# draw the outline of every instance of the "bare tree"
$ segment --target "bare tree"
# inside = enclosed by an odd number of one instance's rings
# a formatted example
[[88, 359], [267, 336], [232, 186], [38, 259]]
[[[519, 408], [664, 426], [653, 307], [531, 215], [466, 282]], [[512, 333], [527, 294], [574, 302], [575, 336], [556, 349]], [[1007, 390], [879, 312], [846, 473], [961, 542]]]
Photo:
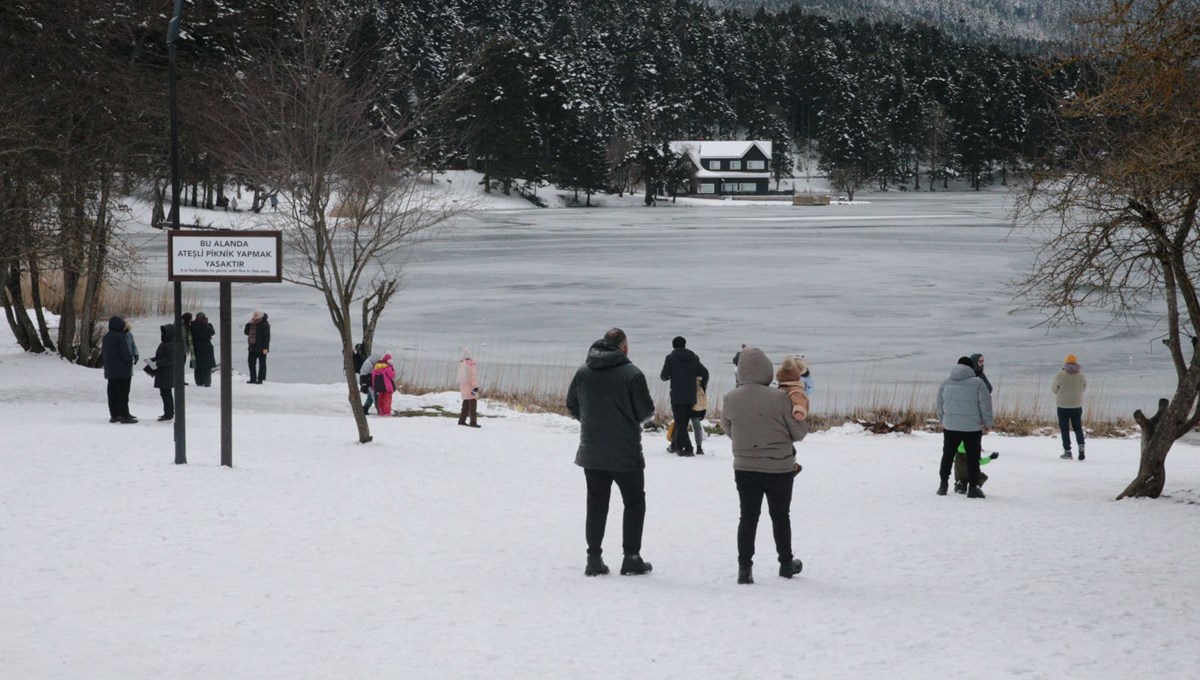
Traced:
[[1200, 353], [1196, 352], [1200, 329], [1200, 237], [1196, 221], [1200, 195], [1200, 63], [1200, 15], [1173, 0], [1159, 0], [1135, 13], [1132, 0], [1110, 0], [1106, 13], [1090, 22], [1093, 37], [1090, 58], [1096, 69], [1095, 87], [1074, 93], [1061, 104], [1070, 143], [1053, 169], [1036, 175], [1019, 205], [1018, 218], [1047, 230], [1043, 247], [1022, 288], [1059, 323], [1077, 321], [1077, 312], [1086, 307], [1103, 307], [1121, 318], [1151, 302], [1166, 302], [1165, 343], [1173, 360], [1177, 380], [1173, 397], [1159, 400], [1157, 411], [1148, 418], [1140, 409], [1133, 414], [1142, 431], [1140, 470], [1118, 497], [1159, 497], [1165, 484], [1165, 459], [1175, 441], [1200, 423]]
[[297, 39], [266, 56], [252, 74], [239, 74], [229, 95], [226, 116], [216, 119], [230, 137], [226, 159], [235, 172], [252, 184], [280, 193], [282, 210], [269, 216], [283, 231], [288, 256], [284, 268], [284, 279], [319, 290], [341, 341], [348, 400], [355, 415], [360, 443], [373, 439], [362, 406], [353, 358], [356, 302], [359, 306], [364, 343], [370, 344], [378, 319], [398, 289], [406, 250], [430, 237], [436, 229], [469, 208], [469, 202], [438, 199], [431, 184], [421, 177], [417, 161], [421, 156], [416, 128], [427, 123], [431, 112], [399, 111], [391, 105], [387, 81], [358, 60], [354, 17], [340, 14], [317, 0], [295, 15], [291, 29]]

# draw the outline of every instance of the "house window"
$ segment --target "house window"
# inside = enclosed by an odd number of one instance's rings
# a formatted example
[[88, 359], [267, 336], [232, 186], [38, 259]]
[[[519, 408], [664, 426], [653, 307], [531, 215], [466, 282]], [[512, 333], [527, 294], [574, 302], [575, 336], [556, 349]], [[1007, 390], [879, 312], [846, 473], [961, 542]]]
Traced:
[[723, 189], [724, 193], [755, 193], [757, 190], [757, 185], [754, 183], [746, 183], [728, 182], [723, 184]]
[[741, 170], [742, 164], [740, 160], [736, 160], [734, 161], [730, 161], [730, 170]]
[[708, 163], [708, 168], [711, 170], [720, 170], [720, 160], [709, 160]]
[[702, 183], [698, 185], [698, 189], [697, 193], [702, 194], [715, 194], [715, 184], [711, 183]]
[[765, 170], [765, 161], [761, 160], [748, 160], [747, 163], [747, 170]]

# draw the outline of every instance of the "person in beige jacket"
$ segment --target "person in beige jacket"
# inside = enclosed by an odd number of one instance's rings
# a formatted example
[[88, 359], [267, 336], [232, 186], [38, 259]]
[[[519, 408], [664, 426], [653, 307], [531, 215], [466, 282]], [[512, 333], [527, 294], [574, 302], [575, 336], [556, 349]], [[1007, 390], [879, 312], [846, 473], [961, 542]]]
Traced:
[[1071, 354], [1066, 357], [1063, 368], [1056, 374], [1052, 382], [1051, 389], [1056, 397], [1056, 406], [1064, 452], [1060, 457], [1068, 460], [1072, 459], [1072, 452], [1069, 428], [1074, 431], [1075, 437], [1079, 452], [1078, 460], [1085, 460], [1085, 437], [1082, 425], [1083, 396], [1087, 386], [1087, 382], [1075, 355]]
[[753, 584], [752, 568], [756, 534], [763, 498], [766, 497], [779, 563], [779, 576], [789, 578], [802, 570], [802, 562], [793, 556], [790, 523], [790, 506], [796, 469], [794, 442], [802, 440], [808, 432], [806, 421], [796, 419], [787, 392], [770, 387], [774, 366], [761, 349], [747, 346], [740, 354], [737, 372], [737, 388], [725, 395], [722, 408], [721, 425], [732, 441], [733, 464], [741, 511], [737, 537], [739, 570], [738, 584]]

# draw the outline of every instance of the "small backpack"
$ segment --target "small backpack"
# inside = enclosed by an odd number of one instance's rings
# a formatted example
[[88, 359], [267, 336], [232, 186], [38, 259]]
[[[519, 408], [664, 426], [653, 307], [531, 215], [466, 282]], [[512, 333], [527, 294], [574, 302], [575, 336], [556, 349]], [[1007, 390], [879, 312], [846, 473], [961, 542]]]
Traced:
[[373, 377], [373, 388], [376, 393], [383, 393], [388, 391], [387, 386], [387, 381], [386, 376], [382, 373], [376, 373]]

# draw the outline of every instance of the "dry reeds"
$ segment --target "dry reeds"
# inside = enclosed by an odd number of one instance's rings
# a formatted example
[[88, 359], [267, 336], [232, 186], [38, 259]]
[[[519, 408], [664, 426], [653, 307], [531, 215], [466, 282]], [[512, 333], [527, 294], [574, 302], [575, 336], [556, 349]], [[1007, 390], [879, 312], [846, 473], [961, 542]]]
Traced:
[[[102, 319], [114, 315], [126, 317], [169, 316], [175, 311], [172, 284], [150, 285], [140, 285], [116, 283], [105, 283], [100, 286], [97, 296], [97, 318]], [[61, 315], [67, 304], [61, 271], [40, 275], [39, 280], [41, 302], [48, 311]], [[77, 314], [82, 312], [87, 280], [81, 280], [77, 288], [74, 299], [70, 303]], [[200, 299], [193, 293], [184, 293], [184, 308], [194, 308], [199, 306]], [[30, 282], [27, 276], [22, 282], [26, 300], [30, 300]]]
[[[939, 426], [935, 410], [937, 384], [899, 381], [888, 383], [866, 380], [829, 397], [828, 403], [822, 403], [826, 393], [818, 387], [809, 421], [810, 430], [818, 431], [854, 422], [905, 424], [919, 430], [937, 431]], [[564, 361], [557, 365], [552, 362], [534, 363], [511, 359], [498, 361], [494, 358], [481, 363], [484, 398], [504, 403], [519, 411], [565, 414], [566, 391], [575, 370]], [[1043, 384], [1025, 385], [1009, 389], [997, 383], [993, 398], [996, 432], [1018, 436], [1055, 435], [1059, 432], [1053, 398]], [[397, 367], [397, 381], [405, 393], [415, 394], [457, 390], [455, 361], [425, 359], [419, 355], [406, 357]], [[1084, 425], [1090, 436], [1127, 436], [1136, 430], [1132, 419], [1115, 417], [1101, 384], [1090, 391], [1084, 407]], [[720, 433], [720, 386], [715, 382], [710, 385], [705, 429], [711, 433]], [[662, 428], [672, 420], [669, 404], [659, 401], [651, 428]]]

